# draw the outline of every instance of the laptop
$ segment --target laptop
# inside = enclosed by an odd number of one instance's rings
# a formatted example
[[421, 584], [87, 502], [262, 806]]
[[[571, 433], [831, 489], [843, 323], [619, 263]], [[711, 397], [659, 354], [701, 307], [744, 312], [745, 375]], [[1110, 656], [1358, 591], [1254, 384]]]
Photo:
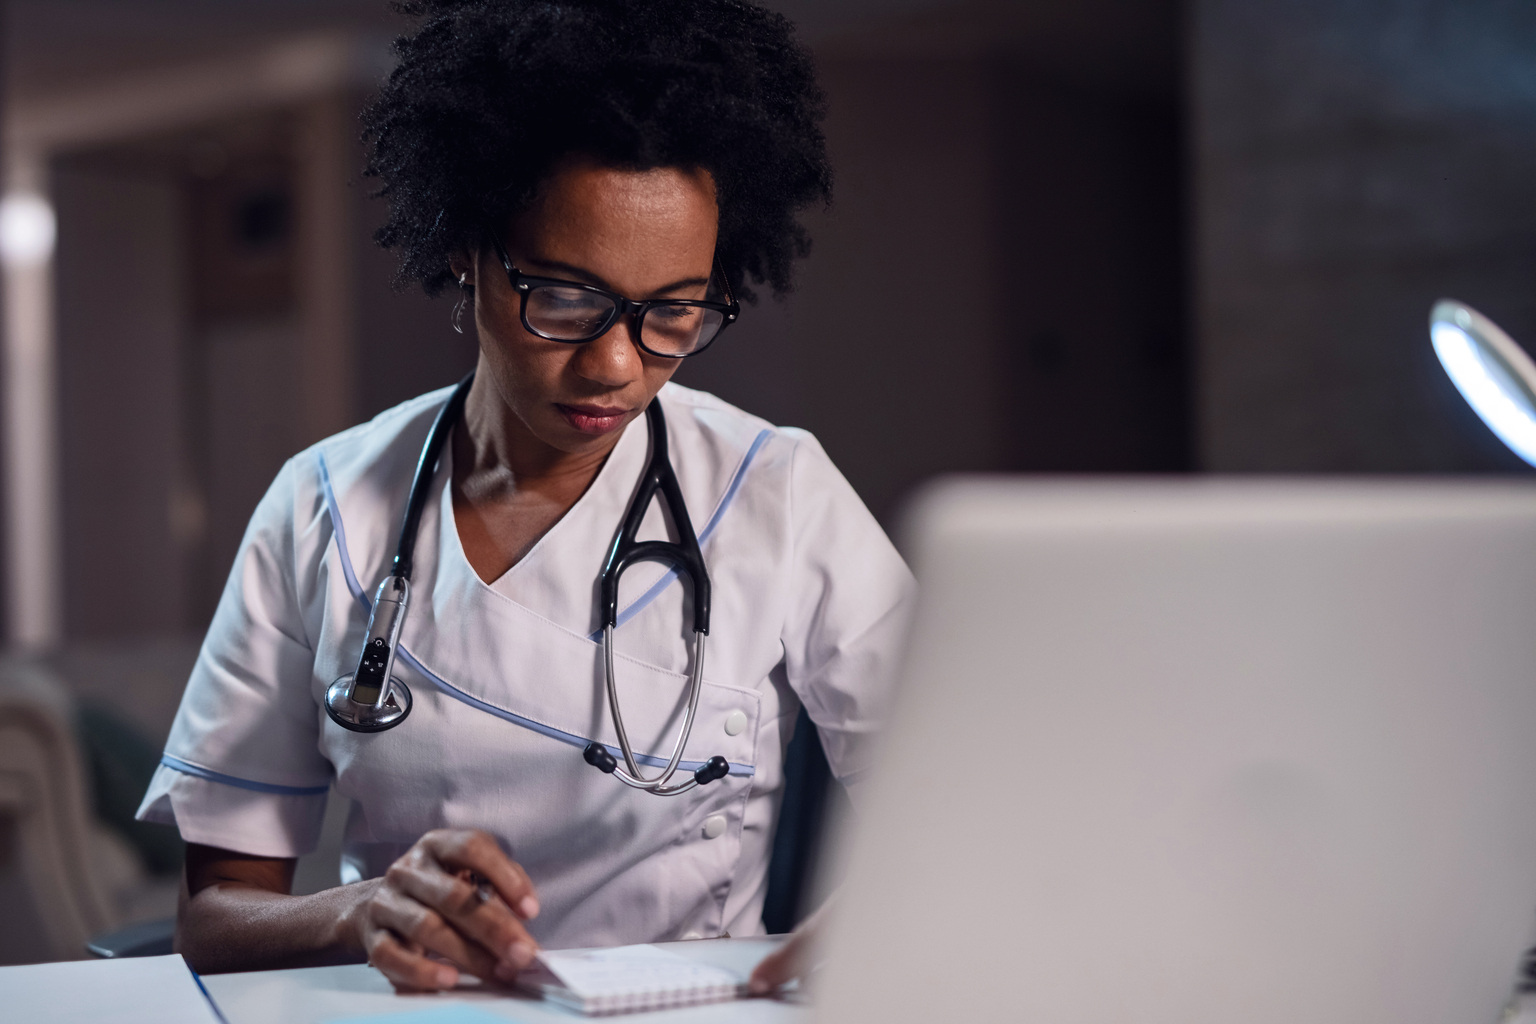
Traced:
[[845, 1022], [1025, 1021], [1108, 1024], [1482, 1024], [1499, 1019], [1536, 931], [1536, 485], [1520, 481], [1200, 480], [1082, 481], [951, 479], [923, 493], [910, 512], [903, 542], [923, 587], [904, 677], [878, 763], [845, 846], [845, 878], [815, 998], [819, 1020]]

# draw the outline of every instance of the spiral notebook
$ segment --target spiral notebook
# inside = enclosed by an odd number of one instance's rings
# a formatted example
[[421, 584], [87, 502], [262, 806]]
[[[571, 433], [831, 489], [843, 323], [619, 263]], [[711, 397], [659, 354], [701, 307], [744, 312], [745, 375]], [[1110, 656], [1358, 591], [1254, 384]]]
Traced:
[[520, 973], [517, 987], [543, 998], [592, 1016], [653, 1010], [730, 1000], [746, 995], [746, 977], [721, 967], [699, 962], [654, 945], [645, 944], [610, 948], [549, 951], [540, 953], [536, 965]]

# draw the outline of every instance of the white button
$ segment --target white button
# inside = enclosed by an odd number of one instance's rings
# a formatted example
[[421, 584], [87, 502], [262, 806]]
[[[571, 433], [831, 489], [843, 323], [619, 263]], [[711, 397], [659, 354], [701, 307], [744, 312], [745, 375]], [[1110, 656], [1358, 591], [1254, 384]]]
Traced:
[[725, 816], [721, 815], [712, 815], [705, 819], [703, 828], [704, 836], [708, 839], [715, 839], [726, 831], [727, 822]]
[[689, 941], [702, 939], [703, 936], [697, 931], [690, 930], [682, 935], [681, 939], [685, 941]]
[[748, 720], [746, 714], [739, 709], [730, 713], [725, 720], [724, 728], [727, 735], [734, 736], [738, 735], [745, 730]]

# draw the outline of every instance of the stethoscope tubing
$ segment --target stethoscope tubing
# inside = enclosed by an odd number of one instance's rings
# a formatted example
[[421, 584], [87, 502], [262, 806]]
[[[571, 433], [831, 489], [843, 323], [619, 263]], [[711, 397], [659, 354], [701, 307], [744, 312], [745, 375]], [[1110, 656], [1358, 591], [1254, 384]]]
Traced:
[[462, 420], [464, 407], [475, 376], [475, 371], [470, 371], [458, 384], [434, 419], [413, 473], [413, 478], [401, 527], [391, 574], [409, 580], [413, 573], [414, 550], [422, 517], [431, 483], [439, 465], [442, 453], [454, 427]]
[[696, 787], [699, 783], [695, 778], [671, 788], [666, 785], [676, 771], [692, 729], [702, 688], [702, 677], [707, 633], [695, 632], [688, 702], [684, 722], [668, 764], [659, 776], [647, 780], [640, 770], [627, 736], [620, 709], [614, 665], [613, 627], [605, 624], [603, 638], [606, 687], [615, 731], [628, 771], [616, 767], [612, 774], [626, 785], [663, 796], [678, 795]]

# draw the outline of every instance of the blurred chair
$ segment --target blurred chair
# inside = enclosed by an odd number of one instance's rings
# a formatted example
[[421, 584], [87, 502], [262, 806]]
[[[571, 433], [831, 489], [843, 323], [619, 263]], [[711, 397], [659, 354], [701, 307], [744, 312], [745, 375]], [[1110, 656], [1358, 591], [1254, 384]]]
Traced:
[[123, 926], [152, 885], [134, 852], [124, 841], [96, 821], [91, 812], [89, 790], [75, 728], [75, 709], [64, 683], [48, 669], [30, 662], [0, 661], [0, 843], [0, 873], [10, 876], [0, 890], [0, 945], [4, 962], [33, 962], [84, 958], [90, 938]]
[[837, 811], [848, 801], [832, 777], [816, 728], [802, 706], [784, 759], [785, 789], [772, 848], [762, 920], [769, 934], [788, 933], [815, 908], [817, 859], [830, 799]]
[[124, 958], [168, 955], [174, 952], [175, 917], [168, 917], [131, 925], [93, 938], [86, 945], [86, 951], [97, 958]]

